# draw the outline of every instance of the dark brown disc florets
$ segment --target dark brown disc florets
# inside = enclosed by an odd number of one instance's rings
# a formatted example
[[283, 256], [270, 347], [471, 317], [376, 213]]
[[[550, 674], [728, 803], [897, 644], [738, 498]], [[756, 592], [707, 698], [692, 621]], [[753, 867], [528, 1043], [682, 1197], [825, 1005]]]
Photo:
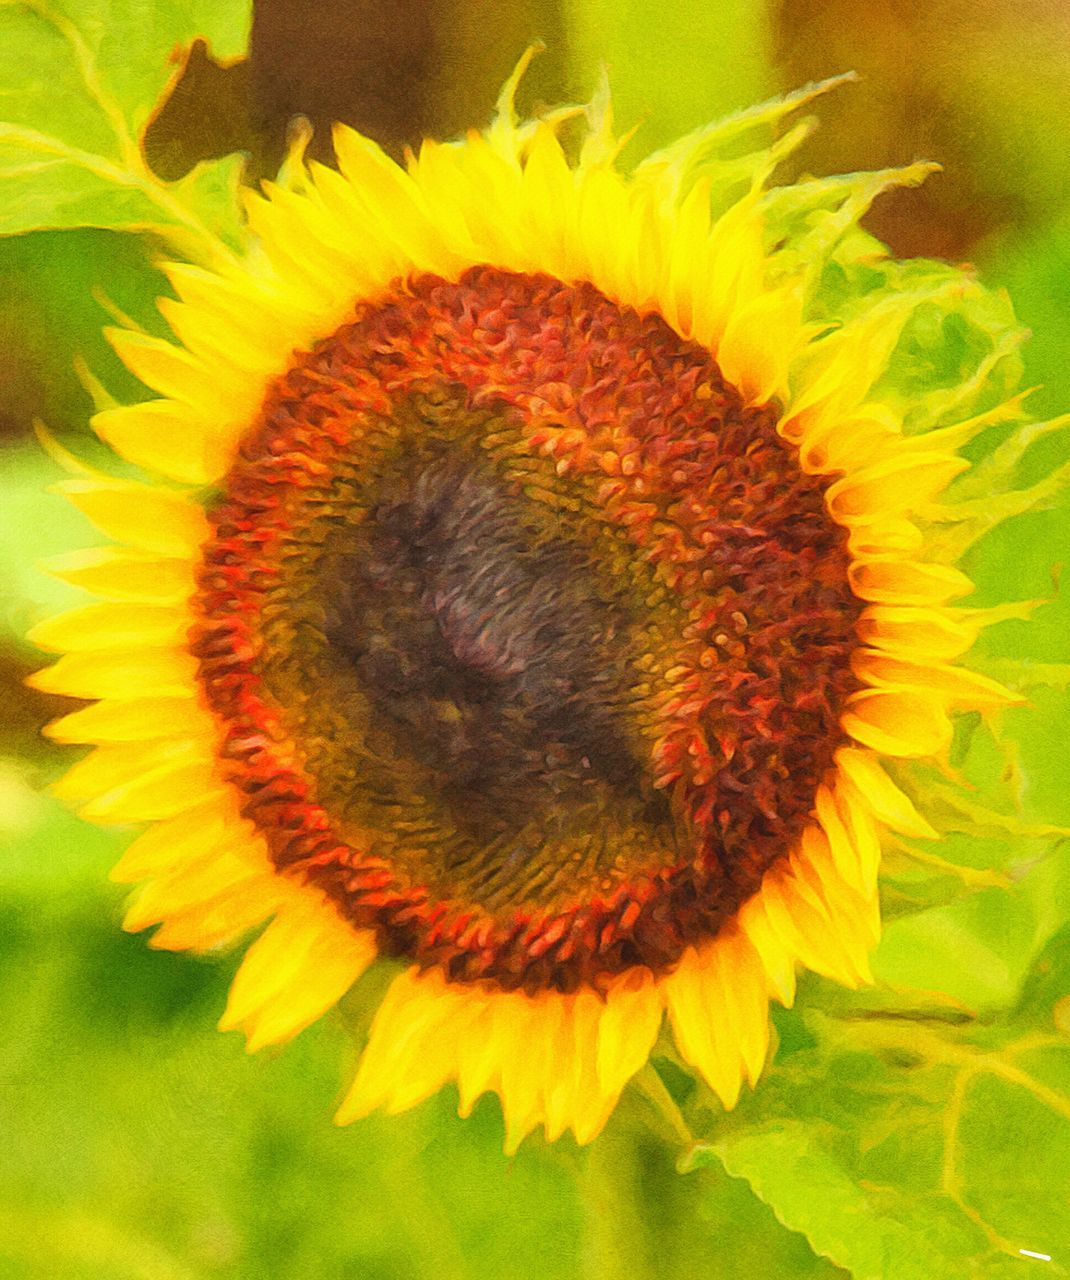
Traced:
[[848, 586], [845, 535], [825, 511], [823, 481], [802, 473], [769, 408], [747, 408], [703, 349], [678, 337], [660, 318], [619, 307], [590, 286], [476, 267], [455, 283], [428, 276], [398, 286], [296, 362], [272, 390], [225, 483], [200, 575], [195, 643], [206, 694], [225, 729], [225, 759], [279, 871], [319, 885], [354, 925], [377, 929], [383, 947], [462, 980], [491, 979], [506, 988], [569, 990], [631, 966], [670, 967], [688, 944], [714, 935], [798, 837], [838, 744], [859, 607]]

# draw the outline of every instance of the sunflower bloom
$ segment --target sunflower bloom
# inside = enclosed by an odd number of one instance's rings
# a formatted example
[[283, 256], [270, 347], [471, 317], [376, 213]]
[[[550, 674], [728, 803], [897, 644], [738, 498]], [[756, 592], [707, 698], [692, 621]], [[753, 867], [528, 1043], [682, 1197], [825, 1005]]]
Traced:
[[407, 1108], [455, 1081], [464, 1114], [486, 1090], [499, 1094], [510, 1151], [534, 1128], [591, 1141], [668, 1022], [680, 1054], [730, 1108], [767, 1061], [770, 999], [791, 1004], [799, 965], [854, 987], [865, 982], [881, 926], [877, 885], [882, 829], [933, 839], [937, 834], [881, 764], [943, 754], [955, 709], [999, 706], [1006, 692], [956, 664], [985, 618], [956, 604], [972, 583], [931, 549], [946, 490], [969, 465], [957, 451], [977, 431], [1016, 413], [985, 388], [1006, 349], [995, 337], [970, 371], [918, 380], [924, 328], [988, 305], [970, 276], [937, 264], [892, 264], [856, 222], [881, 189], [922, 181], [930, 166], [771, 187], [773, 169], [806, 132], [800, 125], [770, 147], [746, 149], [826, 85], [701, 130], [622, 175], [606, 95], [591, 105], [574, 151], [558, 137], [569, 110], [521, 123], [513, 110], [513, 77], [490, 129], [448, 145], [428, 143], [402, 169], [356, 132], [337, 129], [338, 171], [292, 159], [285, 180], [248, 199], [248, 257], [166, 267], [177, 298], [160, 301], [174, 341], [123, 330], [111, 335], [124, 361], [161, 399], [98, 413], [93, 426], [118, 454], [159, 478], [143, 484], [88, 475], [65, 483], [66, 495], [115, 542], [55, 567], [100, 600], [40, 624], [33, 639], [61, 656], [34, 684], [94, 702], [49, 726], [55, 740], [95, 745], [59, 786], [93, 821], [150, 823], [115, 868], [118, 881], [142, 882], [124, 922], [163, 948], [217, 949], [260, 927], [239, 968], [221, 1026], [245, 1031], [250, 1049], [287, 1040], [331, 1008], [381, 954], [408, 962], [384, 996], [339, 1120]]

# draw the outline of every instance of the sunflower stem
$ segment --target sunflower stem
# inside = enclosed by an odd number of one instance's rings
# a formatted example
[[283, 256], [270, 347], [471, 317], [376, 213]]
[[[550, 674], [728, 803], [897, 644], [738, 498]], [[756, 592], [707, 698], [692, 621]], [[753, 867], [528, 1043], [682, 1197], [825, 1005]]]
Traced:
[[586, 1217], [582, 1280], [660, 1280], [667, 1275], [702, 1274], [688, 1256], [686, 1270], [677, 1267], [689, 1253], [691, 1242], [688, 1232], [681, 1232], [681, 1219], [693, 1216], [695, 1189], [693, 1179], [681, 1177], [677, 1169], [680, 1144], [689, 1149], [696, 1143], [678, 1108], [654, 1068], [648, 1064], [633, 1081], [638, 1087], [627, 1092], [606, 1129], [587, 1150], [581, 1186], [581, 1199]]
[[651, 1163], [648, 1150], [660, 1145], [652, 1141], [649, 1131], [629, 1115], [630, 1124], [616, 1123], [599, 1137], [589, 1150], [582, 1182], [581, 1198], [586, 1214], [582, 1280], [654, 1280], [656, 1273], [645, 1184]]

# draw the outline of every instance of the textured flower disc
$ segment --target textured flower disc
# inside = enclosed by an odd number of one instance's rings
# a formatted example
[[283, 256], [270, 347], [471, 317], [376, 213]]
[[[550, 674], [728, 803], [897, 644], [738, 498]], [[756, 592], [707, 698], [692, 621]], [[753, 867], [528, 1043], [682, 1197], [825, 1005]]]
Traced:
[[860, 606], [849, 586], [845, 531], [826, 514], [821, 480], [803, 474], [768, 409], [745, 407], [706, 352], [680, 338], [659, 318], [619, 308], [590, 286], [477, 268], [451, 283], [423, 275], [383, 297], [302, 359], [271, 393], [216, 506], [194, 608], [203, 621], [193, 640], [208, 698], [227, 730], [224, 752], [277, 868], [322, 886], [354, 925], [377, 929], [381, 945], [459, 979], [492, 978], [507, 988], [570, 990], [640, 963], [663, 973], [690, 943], [712, 939], [798, 839], [843, 733], [838, 721], [858, 681], [849, 667]]
[[96, 430], [124, 457], [191, 490], [90, 477], [67, 483], [70, 498], [121, 545], [68, 558], [57, 570], [103, 600], [38, 626], [35, 640], [64, 654], [35, 684], [98, 702], [50, 726], [57, 740], [97, 744], [59, 788], [95, 820], [154, 822], [127, 850], [116, 877], [144, 881], [126, 927], [157, 925], [156, 946], [209, 949], [271, 919], [241, 964], [222, 1025], [244, 1027], [252, 1047], [288, 1038], [329, 1008], [380, 953], [412, 962], [386, 993], [340, 1119], [409, 1106], [455, 1080], [465, 1112], [486, 1089], [500, 1095], [510, 1150], [534, 1127], [591, 1139], [653, 1047], [666, 1009], [680, 1051], [730, 1107], [766, 1061], [769, 996], [791, 1002], [798, 963], [852, 985], [869, 979], [867, 955], [879, 936], [879, 828], [936, 837], [878, 760], [939, 755], [950, 741], [950, 710], [1005, 702], [1002, 688], [953, 665], [985, 618], [951, 604], [971, 583], [930, 549], [930, 530], [955, 517], [943, 491], [967, 466], [955, 451], [978, 430], [1017, 414], [998, 392], [1018, 337], [1006, 312], [966, 275], [935, 263], [893, 264], [856, 223], [880, 189], [922, 179], [927, 167], [767, 189], [769, 175], [802, 131], [765, 151], [744, 145], [819, 91], [804, 92], [692, 135], [622, 177], [606, 100], [588, 110], [589, 128], [572, 161], [556, 138], [564, 111], [533, 124], [515, 120], [510, 83], [491, 129], [448, 147], [427, 143], [405, 172], [349, 129], [336, 136], [341, 173], [291, 160], [285, 183], [249, 200], [249, 255], [168, 269], [179, 300], [162, 300], [174, 343], [122, 330], [113, 339], [128, 366], [165, 398], [97, 415]]

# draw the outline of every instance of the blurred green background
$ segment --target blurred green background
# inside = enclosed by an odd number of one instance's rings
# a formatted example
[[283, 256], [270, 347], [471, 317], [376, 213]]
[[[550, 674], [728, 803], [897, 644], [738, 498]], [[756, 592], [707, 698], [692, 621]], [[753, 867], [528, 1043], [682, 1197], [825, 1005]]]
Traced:
[[[630, 1099], [592, 1152], [532, 1139], [506, 1161], [496, 1101], [484, 1099], [471, 1122], [458, 1122], [451, 1091], [399, 1119], [374, 1118], [341, 1132], [329, 1123], [359, 1041], [379, 977], [285, 1050], [246, 1057], [239, 1035], [215, 1032], [236, 956], [199, 959], [153, 951], [118, 928], [123, 895], [106, 874], [129, 833], [88, 829], [42, 790], [72, 759], [37, 736], [59, 705], [20, 683], [42, 658], [21, 638], [27, 626], [75, 595], [34, 570], [39, 557], [95, 541], [90, 529], [44, 488], [59, 475], [30, 432], [36, 418], [82, 458], [102, 458], [85, 425], [93, 404], [76, 368], [87, 367], [118, 400], [144, 394], [99, 335], [115, 309], [160, 332], [153, 241], [110, 229], [77, 226], [0, 238], [0, 680], [0, 840], [0, 1275], [26, 1280], [342, 1280], [821, 1277], [849, 1274], [816, 1254], [826, 1252], [860, 1276], [1026, 1275], [1018, 1243], [1059, 1244], [1049, 1274], [1070, 1258], [1070, 1228], [1051, 1217], [1070, 1202], [1060, 1159], [1070, 1171], [1070, 1115], [1021, 1119], [1043, 1156], [1027, 1205], [996, 1229], [1022, 1178], [1020, 1163], [980, 1163], [960, 1229], [982, 1240], [965, 1270], [948, 1235], [945, 1262], [909, 1262], [912, 1227], [881, 1264], [796, 1203], [814, 1176], [836, 1212], [879, 1218], [871, 1188], [881, 1180], [844, 1156], [842, 1165], [870, 1199], [839, 1203], [829, 1170], [801, 1163], [796, 1195], [754, 1175], [744, 1124], [777, 1115], [780, 1140], [804, 1106], [783, 1081], [744, 1107], [730, 1153], [679, 1178], [663, 1148], [633, 1140], [642, 1103]], [[323, 149], [330, 118], [348, 119], [398, 154], [425, 134], [446, 136], [486, 121], [501, 83], [529, 42], [547, 43], [522, 89], [521, 106], [588, 97], [606, 65], [621, 127], [639, 124], [634, 156], [723, 111], [852, 68], [863, 78], [821, 102], [822, 128], [800, 153], [795, 172], [830, 172], [936, 159], [945, 170], [919, 190], [882, 197], [867, 224], [897, 251], [975, 263], [991, 283], [1006, 287], [1031, 337], [1024, 359], [1038, 414], [1070, 409], [1070, 10], [1037, 0], [903, 2], [643, 0], [404, 0], [400, 3], [261, 0], [252, 13], [232, 4], [225, 37], [182, 18], [182, 39], [201, 31], [211, 40], [174, 65], [170, 97], [147, 121], [144, 152], [160, 177], [178, 182], [197, 162], [245, 150], [252, 176], [273, 171], [295, 112], [311, 118]], [[1036, 678], [1030, 706], [1008, 718], [1016, 772], [999, 780], [1031, 826], [989, 830], [959, 853], [981, 878], [932, 876], [934, 908], [890, 928], [883, 973], [897, 983], [945, 988], [977, 1010], [1032, 1010], [1053, 1034], [1070, 1026], [1055, 1013], [1070, 987], [1070, 874], [1048, 823], [1070, 823], [1063, 665], [1070, 661], [1070, 620], [1063, 596], [1038, 612], [1036, 625], [1008, 622], [985, 639], [988, 659], [1027, 661]], [[1052, 565], [1067, 557], [1070, 505], [1064, 495], [1051, 509], [1019, 518], [983, 542], [969, 565], [986, 600], [1052, 596]], [[907, 1096], [929, 1108], [916, 1130], [919, 1151], [957, 1086], [951, 1077], [911, 1075]], [[94, 1], [95, 11], [147, 27], [177, 21], [165, 0]], [[977, 1103], [965, 1154], [1004, 1145], [1005, 1131], [977, 1135], [1009, 1102], [970, 1095]], [[779, 1020], [786, 1061], [810, 1062], [814, 1028], [792, 1013]], [[1032, 480], [1067, 458], [1058, 435], [1028, 454], [1022, 477]], [[22, 69], [0, 53], [0, 115]], [[1065, 1055], [1036, 1070], [1059, 1092], [1070, 1078]], [[980, 739], [961, 748], [980, 774], [993, 769]], [[4, 4], [2, 19], [18, 22], [41, 6]], [[1014, 863], [1012, 879], [997, 889], [982, 873]], [[899, 1110], [866, 1126], [915, 1123]], [[944, 1228], [920, 1215], [917, 1238]]]

